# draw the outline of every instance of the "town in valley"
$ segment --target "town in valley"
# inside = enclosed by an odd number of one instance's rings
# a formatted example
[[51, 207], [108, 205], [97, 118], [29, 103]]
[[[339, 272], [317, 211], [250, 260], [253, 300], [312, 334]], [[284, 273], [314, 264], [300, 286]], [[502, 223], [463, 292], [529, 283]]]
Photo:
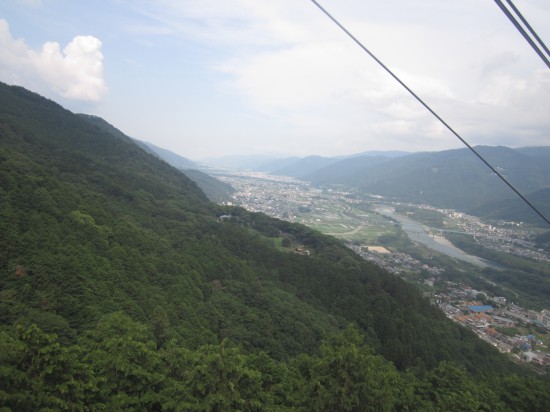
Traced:
[[[445, 236], [449, 233], [465, 234], [473, 238], [473, 242], [487, 249], [550, 265], [550, 253], [536, 246], [534, 239], [536, 232], [521, 222], [484, 222], [480, 219], [455, 210], [441, 209], [428, 205], [416, 205], [393, 202], [375, 194], [366, 196], [342, 189], [313, 187], [310, 183], [293, 178], [258, 172], [216, 170], [211, 174], [235, 188], [230, 204], [241, 206], [250, 211], [261, 212], [280, 219], [303, 224], [340, 239], [360, 256], [417, 285], [426, 297], [452, 320], [470, 329], [481, 338], [519, 362], [526, 364], [541, 374], [550, 369], [550, 313], [549, 306], [535, 308], [515, 301], [513, 289], [503, 288], [508, 296], [501, 296], [472, 284], [468, 279], [483, 278], [483, 268], [490, 267], [498, 269], [498, 265], [458, 249]], [[399, 237], [399, 232], [407, 234], [411, 246], [402, 248], [394, 240]], [[447, 276], [450, 267], [473, 276], [458, 279]], [[484, 278], [483, 284], [498, 285]], [[307, 254], [307, 250], [300, 248], [298, 253]], [[420, 215], [429, 218], [416, 220]]]

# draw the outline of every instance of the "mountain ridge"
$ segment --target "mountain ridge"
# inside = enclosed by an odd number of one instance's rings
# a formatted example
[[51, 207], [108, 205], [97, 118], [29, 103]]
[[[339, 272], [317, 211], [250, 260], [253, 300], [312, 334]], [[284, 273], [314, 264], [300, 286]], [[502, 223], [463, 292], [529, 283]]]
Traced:
[[[318, 187], [338, 186], [355, 192], [359, 195], [377, 195], [392, 201], [416, 203], [457, 210], [471, 214], [499, 219], [496, 213], [492, 214], [486, 209], [491, 207], [501, 209], [496, 203], [506, 203], [513, 198], [513, 191], [467, 148], [460, 148], [434, 152], [366, 152], [362, 154], [326, 158], [318, 156], [280, 158], [263, 163], [257, 160], [251, 169], [278, 175], [288, 176], [307, 181]], [[528, 199], [533, 196], [535, 208], [546, 209], [545, 200], [536, 193], [550, 186], [550, 146], [509, 148], [504, 146], [476, 146], [476, 151], [482, 156]], [[516, 219], [534, 224], [540, 224], [539, 218], [528, 211], [516, 213]], [[513, 216], [503, 212], [508, 218]]]
[[[381, 195], [390, 199], [416, 203], [426, 203], [435, 206], [472, 212], [486, 202], [493, 201], [505, 201], [513, 192], [467, 149], [453, 149], [448, 151], [417, 153], [393, 159], [357, 158], [343, 160], [325, 169], [318, 170], [304, 177], [317, 185], [338, 184], [355, 188], [361, 192]], [[494, 147], [480, 146], [475, 149], [482, 155], [513, 184], [524, 193], [534, 192], [550, 185], [550, 155], [539, 148], [512, 149], [505, 147]]]
[[145, 151], [161, 159], [179, 170], [197, 184], [210, 200], [217, 202], [226, 202], [231, 200], [231, 194], [235, 191], [231, 186], [199, 170], [199, 165], [193, 161], [171, 151], [157, 146], [150, 143], [131, 138], [115, 127], [103, 119], [97, 116], [82, 114], [77, 114], [106, 132], [111, 134], [116, 137], [124, 139], [129, 139], [135, 143]]

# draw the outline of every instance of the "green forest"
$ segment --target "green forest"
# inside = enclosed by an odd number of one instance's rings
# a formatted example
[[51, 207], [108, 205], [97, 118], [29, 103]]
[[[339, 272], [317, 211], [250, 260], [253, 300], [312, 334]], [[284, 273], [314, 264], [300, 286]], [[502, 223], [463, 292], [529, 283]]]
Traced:
[[[0, 411], [236, 411], [550, 411], [550, 381], [520, 368], [466, 329], [451, 322], [411, 285], [360, 258], [336, 240], [302, 226], [210, 202], [194, 182], [123, 135], [111, 133], [24, 88], [0, 84]], [[308, 256], [295, 253], [296, 247], [309, 250]]]

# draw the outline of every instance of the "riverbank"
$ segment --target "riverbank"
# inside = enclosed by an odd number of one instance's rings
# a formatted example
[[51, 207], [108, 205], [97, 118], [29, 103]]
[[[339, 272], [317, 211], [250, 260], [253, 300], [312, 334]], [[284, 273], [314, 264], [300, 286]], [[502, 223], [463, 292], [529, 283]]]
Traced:
[[497, 265], [477, 256], [468, 254], [455, 246], [443, 236], [433, 234], [428, 231], [436, 232], [438, 229], [427, 228], [420, 223], [408, 217], [396, 213], [394, 208], [386, 207], [382, 207], [377, 209], [378, 213], [391, 218], [397, 221], [413, 242], [418, 242], [431, 249], [449, 256], [478, 266], [483, 268], [488, 267], [497, 267]]

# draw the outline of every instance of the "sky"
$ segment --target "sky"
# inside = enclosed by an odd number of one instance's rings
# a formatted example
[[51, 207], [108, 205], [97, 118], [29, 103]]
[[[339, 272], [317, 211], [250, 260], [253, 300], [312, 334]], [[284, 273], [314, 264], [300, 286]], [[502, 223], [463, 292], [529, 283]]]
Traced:
[[[0, 82], [20, 85], [48, 97], [72, 111], [98, 115], [128, 135], [168, 149], [193, 160], [237, 154], [268, 154], [273, 156], [342, 155], [378, 150], [433, 151], [462, 147], [461, 143], [308, 0], [1, 0], [0, 5]], [[502, 145], [512, 147], [550, 145], [550, 72], [492, 0], [318, 0], [334, 16], [472, 145]], [[550, 45], [550, 2], [546, 0], [515, 0], [515, 3], [545, 43]]]

